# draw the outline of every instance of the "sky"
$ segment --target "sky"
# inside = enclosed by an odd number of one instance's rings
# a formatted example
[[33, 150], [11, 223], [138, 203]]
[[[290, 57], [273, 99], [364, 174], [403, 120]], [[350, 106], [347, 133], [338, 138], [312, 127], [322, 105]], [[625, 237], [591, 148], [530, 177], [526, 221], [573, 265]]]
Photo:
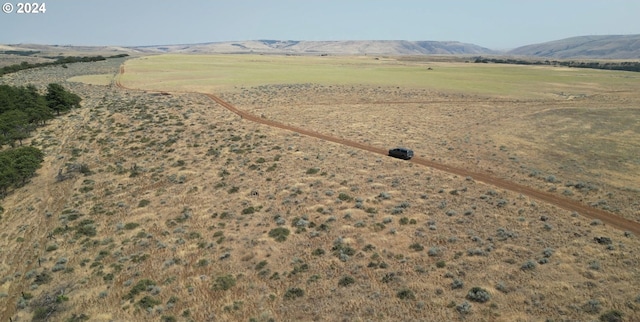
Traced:
[[18, 1], [3, 0], [13, 5], [13, 13], [0, 12], [0, 44], [26, 43], [55, 45], [132, 46], [180, 44], [268, 39], [281, 40], [411, 40], [457, 41], [474, 44], [493, 49], [510, 49], [525, 45], [584, 35], [640, 34], [640, 0], [384, 0], [127, 0], [45, 0], [45, 13], [17, 14]]

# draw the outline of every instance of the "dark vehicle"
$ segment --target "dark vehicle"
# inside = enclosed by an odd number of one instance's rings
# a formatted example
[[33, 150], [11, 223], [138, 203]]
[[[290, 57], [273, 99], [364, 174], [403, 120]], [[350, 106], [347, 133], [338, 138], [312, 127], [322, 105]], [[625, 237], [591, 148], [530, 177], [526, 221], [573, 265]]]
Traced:
[[412, 158], [414, 154], [412, 150], [405, 148], [395, 148], [390, 150], [388, 155], [397, 158], [408, 160]]

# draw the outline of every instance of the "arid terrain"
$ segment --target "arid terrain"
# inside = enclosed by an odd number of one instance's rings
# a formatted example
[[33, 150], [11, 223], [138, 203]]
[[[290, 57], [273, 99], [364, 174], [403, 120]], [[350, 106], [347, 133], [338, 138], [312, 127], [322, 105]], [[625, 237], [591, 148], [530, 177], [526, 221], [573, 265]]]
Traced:
[[[640, 242], [636, 234], [514, 191], [502, 189], [474, 179], [258, 123], [236, 115], [202, 93], [213, 94], [237, 108], [261, 118], [384, 149], [399, 145], [415, 149], [416, 157], [499, 178], [556, 195], [637, 223], [640, 219], [640, 123], [638, 74], [622, 72], [592, 72], [565, 70], [519, 67], [502, 74], [461, 63], [415, 63], [437, 77], [427, 86], [352, 81], [354, 75], [340, 75], [338, 82], [319, 78], [317, 83], [294, 80], [283, 82], [237, 80], [225, 86], [212, 85], [206, 78], [183, 79], [204, 68], [194, 64], [194, 73], [175, 73], [169, 66], [163, 71], [173, 83], [150, 74], [136, 74], [136, 61], [113, 60], [28, 70], [4, 76], [1, 82], [15, 85], [60, 83], [83, 98], [82, 107], [52, 121], [27, 142], [46, 152], [45, 162], [32, 182], [1, 200], [5, 210], [0, 221], [0, 319], [16, 321], [228, 321], [590, 321], [622, 315], [624, 321], [640, 321]], [[540, 77], [557, 72], [564, 73], [551, 80], [516, 86], [531, 73]], [[464, 89], [450, 76], [453, 70], [465, 71]], [[413, 66], [411, 62], [389, 58], [388, 64]], [[580, 81], [558, 81], [564, 77], [583, 77]], [[505, 74], [514, 76], [498, 86]]]

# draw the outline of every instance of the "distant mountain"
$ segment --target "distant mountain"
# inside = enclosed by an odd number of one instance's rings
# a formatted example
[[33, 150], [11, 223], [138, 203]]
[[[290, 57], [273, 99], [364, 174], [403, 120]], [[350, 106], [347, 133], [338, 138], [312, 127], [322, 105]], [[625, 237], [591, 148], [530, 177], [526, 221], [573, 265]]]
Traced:
[[568, 38], [554, 41], [520, 47], [507, 52], [508, 55], [528, 56], [532, 56], [562, 59], [576, 58], [591, 59], [640, 59], [640, 35], [607, 35], [603, 36], [584, 36]]
[[258, 53], [281, 54], [326, 54], [349, 55], [362, 55], [366, 54], [377, 55], [422, 55], [426, 54], [445, 55], [462, 55], [497, 54], [497, 51], [475, 45], [452, 41], [398, 41], [394, 40], [356, 41], [304, 41], [255, 40], [251, 41], [221, 42], [198, 44], [151, 46], [132, 47], [140, 52], [187, 53]]
[[[63, 55], [102, 55], [146, 53], [235, 53], [313, 55], [438, 55], [465, 55], [526, 56], [557, 59], [640, 59], [640, 35], [631, 35], [583, 36], [524, 46], [506, 52], [494, 50], [476, 45], [454, 41], [420, 41], [386, 40], [322, 41], [264, 40], [235, 41], [188, 44], [141, 46], [71, 46], [26, 44], [0, 45], [0, 54], [18, 51], [37, 51], [30, 58]], [[17, 55], [7, 55], [12, 57]]]

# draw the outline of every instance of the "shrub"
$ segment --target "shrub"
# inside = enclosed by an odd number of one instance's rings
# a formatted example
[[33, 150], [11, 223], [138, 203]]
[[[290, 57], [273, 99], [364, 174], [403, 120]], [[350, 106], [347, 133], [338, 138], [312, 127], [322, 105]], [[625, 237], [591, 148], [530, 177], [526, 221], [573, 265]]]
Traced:
[[138, 207], [144, 207], [150, 204], [150, 201], [145, 199], [142, 200], [141, 199], [138, 205]]
[[431, 247], [428, 252], [428, 255], [433, 257], [438, 256], [441, 254], [441, 249], [437, 247]]
[[535, 269], [536, 265], [536, 262], [531, 260], [530, 260], [521, 265], [521, 270], [527, 271], [525, 270], [531, 270]]
[[306, 174], [310, 175], [317, 174], [320, 170], [321, 169], [315, 168], [309, 168], [306, 172]]
[[255, 213], [256, 209], [252, 206], [251, 206], [249, 207], [248, 207], [242, 210], [242, 214], [245, 215], [247, 215]]
[[591, 299], [586, 303], [582, 307], [584, 311], [590, 314], [595, 314], [600, 312], [601, 310], [601, 306], [599, 301], [595, 299]]
[[162, 303], [161, 301], [153, 297], [149, 296], [144, 296], [138, 303], [142, 308], [146, 309], [153, 308], [153, 307]]
[[290, 288], [286, 291], [284, 295], [284, 299], [293, 299], [301, 297], [303, 297], [305, 292], [303, 291], [305, 290], [295, 287], [294, 288]]
[[353, 199], [352, 197], [345, 193], [341, 192], [338, 196], [338, 199], [342, 201], [349, 201]]
[[464, 286], [464, 282], [458, 279], [454, 279], [451, 284], [451, 288], [454, 289], [459, 289], [463, 287]]
[[282, 227], [278, 227], [269, 231], [269, 236], [273, 238], [278, 242], [284, 242], [289, 234], [290, 234], [290, 231], [286, 228]]
[[486, 302], [490, 300], [490, 293], [486, 290], [482, 288], [478, 287], [473, 287], [468, 293], [466, 297], [469, 300], [482, 303]]
[[213, 287], [214, 290], [221, 290], [225, 291], [229, 289], [234, 286], [235, 286], [236, 282], [236, 279], [231, 275], [227, 274], [222, 276], [217, 277]]
[[51, 244], [47, 246], [45, 250], [48, 252], [57, 250], [58, 249], [58, 245], [56, 244]]
[[339, 280], [338, 285], [341, 286], [346, 287], [355, 283], [355, 279], [353, 277], [349, 276], [344, 276]]
[[129, 292], [129, 293], [122, 297], [126, 300], [131, 299], [132, 299], [137, 295], [142, 292], [147, 290], [148, 287], [151, 287], [156, 285], [157, 284], [153, 281], [148, 279], [141, 279]]
[[464, 315], [470, 313], [472, 305], [469, 302], [465, 301], [464, 302], [456, 306], [456, 311]]
[[436, 267], [439, 268], [444, 268], [446, 265], [445, 261], [441, 260], [436, 262]]
[[397, 292], [397, 296], [400, 300], [401, 299], [415, 300], [415, 295], [413, 291], [409, 289], [401, 289], [401, 290]]
[[621, 322], [624, 320], [622, 319], [623, 315], [622, 312], [615, 310], [611, 310], [602, 314], [599, 318], [600, 321], [605, 322]]
[[132, 223], [134, 222], [125, 224], [124, 228], [128, 230], [131, 230], [136, 228], [140, 225], [137, 223]]
[[409, 248], [416, 251], [422, 251], [424, 248], [425, 247], [418, 243], [414, 243], [410, 245]]

